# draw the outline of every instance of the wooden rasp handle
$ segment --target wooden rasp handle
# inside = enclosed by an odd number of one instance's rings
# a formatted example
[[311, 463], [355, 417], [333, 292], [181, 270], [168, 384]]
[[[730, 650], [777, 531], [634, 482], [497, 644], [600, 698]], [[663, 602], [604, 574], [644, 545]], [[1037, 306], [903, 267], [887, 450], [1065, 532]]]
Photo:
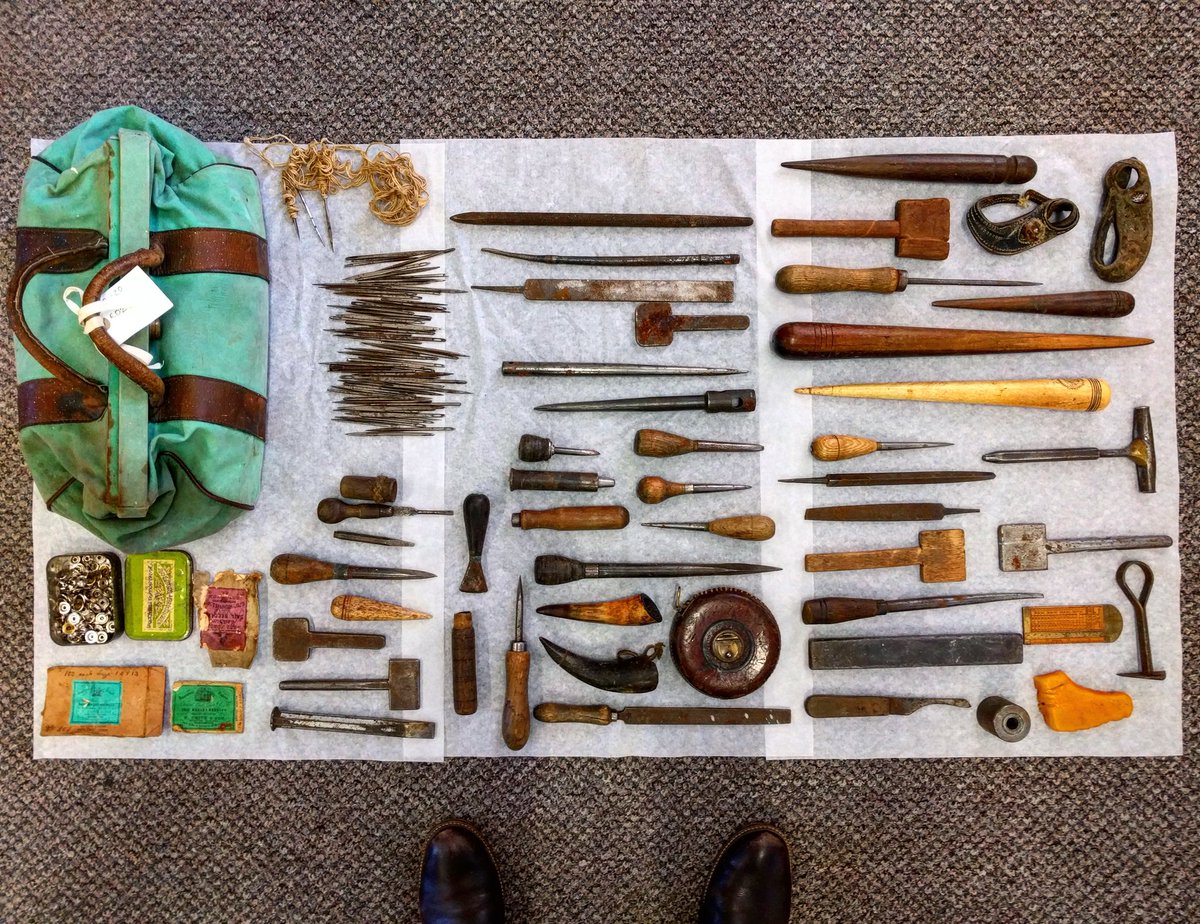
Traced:
[[506, 692], [502, 718], [502, 734], [506, 745], [512, 750], [521, 750], [528, 741], [530, 725], [530, 716], [528, 698], [528, 686], [530, 655], [528, 651], [515, 651], [509, 650], [506, 654], [505, 664], [506, 670]]
[[608, 706], [602, 705], [593, 706], [555, 703], [540, 703], [533, 713], [539, 721], [549, 723], [582, 723], [605, 726], [610, 724], [612, 713]]
[[622, 529], [629, 523], [629, 513], [625, 507], [617, 505], [591, 506], [559, 507], [542, 510], [523, 510], [513, 514], [512, 524], [524, 530], [535, 529], [548, 529], [565, 531], [586, 530]]
[[477, 709], [476, 658], [476, 643], [471, 611], [454, 613], [451, 635], [452, 655], [452, 676], [453, 698], [455, 712], [460, 715], [472, 715]]
[[894, 238], [900, 234], [900, 223], [895, 220], [825, 220], [775, 219], [771, 225], [771, 235], [777, 237], [810, 237], [814, 236], [852, 238]]
[[882, 615], [886, 611], [879, 600], [864, 598], [842, 597], [823, 597], [806, 600], [802, 606], [802, 622], [807, 625], [816, 625], [833, 624]]
[[793, 294], [812, 294], [845, 291], [871, 292], [884, 294], [902, 291], [907, 285], [907, 276], [905, 272], [891, 267], [884, 267], [868, 269], [850, 269], [809, 265], [788, 265], [779, 270], [776, 276], [776, 285], [781, 291]]

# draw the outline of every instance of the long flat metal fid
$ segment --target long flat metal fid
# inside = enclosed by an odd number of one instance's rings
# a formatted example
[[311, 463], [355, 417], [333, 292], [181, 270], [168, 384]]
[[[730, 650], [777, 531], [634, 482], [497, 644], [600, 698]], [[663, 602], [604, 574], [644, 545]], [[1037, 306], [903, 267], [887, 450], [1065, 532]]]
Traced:
[[707, 725], [718, 726], [741, 725], [772, 725], [791, 724], [791, 709], [719, 707], [628, 707], [618, 710], [606, 705], [580, 705], [556, 703], [542, 703], [535, 708], [534, 715], [539, 721], [550, 723], [580, 723], [606, 726], [617, 721], [637, 725]]
[[501, 375], [508, 377], [582, 376], [709, 376], [745, 374], [746, 370], [722, 367], [646, 364], [632, 363], [585, 363], [504, 361], [501, 366]]
[[735, 285], [731, 281], [697, 280], [538, 279], [533, 278], [518, 286], [471, 286], [475, 290], [524, 295], [525, 300], [542, 301], [663, 302], [733, 302]]
[[490, 211], [460, 212], [449, 219], [460, 224], [516, 226], [563, 227], [622, 227], [645, 228], [711, 228], [744, 227], [754, 224], [751, 217], [655, 213], [554, 212]]
[[1021, 663], [1023, 659], [1023, 637], [1017, 633], [983, 633], [979, 634], [956, 634], [815, 639], [809, 642], [810, 667], [814, 670], [972, 666]]
[[945, 705], [968, 709], [971, 705], [968, 700], [960, 698], [935, 698], [841, 695], [812, 695], [805, 700], [805, 709], [808, 715], [814, 718], [832, 718], [875, 717], [892, 715], [905, 716], [910, 715], [919, 709], [931, 705]]

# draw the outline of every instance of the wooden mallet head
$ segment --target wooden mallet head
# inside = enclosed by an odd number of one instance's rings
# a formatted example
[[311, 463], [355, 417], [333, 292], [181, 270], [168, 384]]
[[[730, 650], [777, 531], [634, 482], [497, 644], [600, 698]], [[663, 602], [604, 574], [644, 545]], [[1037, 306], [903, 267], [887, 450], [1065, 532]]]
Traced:
[[895, 253], [897, 257], [933, 260], [945, 260], [949, 254], [950, 218], [950, 204], [947, 198], [928, 199], [903, 199], [896, 202], [895, 218], [898, 229], [896, 236]]
[[965, 535], [963, 530], [952, 529], [920, 531], [918, 541], [920, 553], [920, 579], [924, 583], [960, 582], [966, 579]]

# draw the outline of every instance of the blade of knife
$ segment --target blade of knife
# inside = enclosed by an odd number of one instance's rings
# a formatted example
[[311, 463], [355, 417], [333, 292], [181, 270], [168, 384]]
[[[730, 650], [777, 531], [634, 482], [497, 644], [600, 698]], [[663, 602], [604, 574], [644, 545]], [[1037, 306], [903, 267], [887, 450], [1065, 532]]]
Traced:
[[636, 707], [630, 706], [613, 713], [616, 718], [628, 724], [639, 725], [772, 725], [791, 724], [791, 709], [779, 709], [714, 707]]

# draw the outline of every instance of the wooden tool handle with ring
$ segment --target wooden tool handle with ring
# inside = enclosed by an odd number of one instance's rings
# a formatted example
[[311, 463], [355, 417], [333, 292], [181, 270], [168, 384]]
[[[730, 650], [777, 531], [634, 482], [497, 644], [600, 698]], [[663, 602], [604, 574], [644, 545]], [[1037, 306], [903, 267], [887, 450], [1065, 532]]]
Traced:
[[553, 703], [541, 703], [534, 711], [534, 715], [539, 721], [549, 723], [581, 723], [605, 726], [611, 724], [612, 712], [608, 706], [604, 705], [593, 706]]
[[847, 291], [870, 292], [884, 294], [903, 291], [907, 284], [907, 275], [904, 271], [889, 267], [865, 269], [851, 269], [810, 265], [789, 265], [780, 269], [776, 275], [776, 285], [781, 291], [792, 294], [814, 294]]
[[512, 525], [524, 530], [535, 529], [548, 529], [564, 531], [622, 529], [629, 524], [629, 513], [625, 507], [618, 505], [559, 507], [542, 510], [522, 510], [512, 515]]

